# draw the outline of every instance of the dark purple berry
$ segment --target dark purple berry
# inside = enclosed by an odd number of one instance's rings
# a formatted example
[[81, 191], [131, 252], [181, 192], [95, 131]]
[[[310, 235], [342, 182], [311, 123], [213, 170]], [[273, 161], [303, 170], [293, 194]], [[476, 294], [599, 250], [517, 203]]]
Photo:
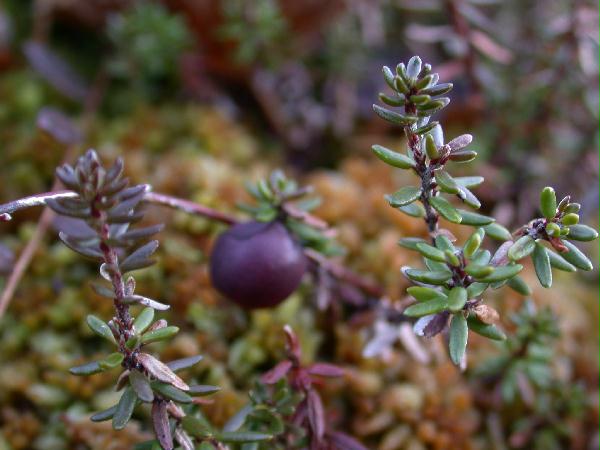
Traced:
[[252, 221], [235, 225], [219, 236], [214, 246], [210, 260], [210, 271], [212, 282], [215, 288], [226, 297], [246, 308], [262, 308], [276, 306], [297, 289], [307, 268], [307, 261], [301, 246], [293, 237], [283, 224], [277, 221], [268, 223]]

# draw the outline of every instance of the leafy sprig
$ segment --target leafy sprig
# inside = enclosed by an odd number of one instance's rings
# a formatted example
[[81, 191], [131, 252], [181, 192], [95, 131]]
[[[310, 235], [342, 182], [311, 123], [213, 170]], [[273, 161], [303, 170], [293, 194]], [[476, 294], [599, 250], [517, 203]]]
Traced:
[[[113, 429], [120, 430], [126, 426], [139, 404], [151, 404], [152, 422], [158, 444], [165, 450], [174, 449], [174, 440], [184, 449], [193, 448], [193, 439], [215, 441], [220, 437], [198, 431], [196, 421], [185, 413], [182, 406], [193, 402], [195, 397], [212, 394], [220, 389], [216, 386], [190, 385], [177, 375], [177, 371], [193, 366], [201, 360], [201, 355], [164, 363], [148, 352], [147, 345], [172, 338], [179, 331], [178, 327], [170, 326], [165, 319], [155, 320], [155, 311], [167, 310], [169, 306], [137, 293], [134, 276], [125, 277], [127, 273], [150, 266], [155, 262], [151, 258], [158, 247], [158, 240], [147, 240], [162, 229], [162, 225], [133, 228], [134, 224], [143, 218], [143, 212], [138, 208], [149, 188], [148, 184], [129, 187], [129, 179], [122, 177], [124, 163], [120, 158], [108, 170], [103, 167], [95, 151], [91, 150], [79, 158], [74, 167], [65, 164], [57, 169], [56, 175], [75, 195], [67, 197], [48, 198], [46, 204], [57, 213], [84, 222], [90, 230], [88, 234], [72, 233], [67, 229], [60, 232], [58, 237], [72, 250], [100, 264], [100, 276], [110, 284], [93, 284], [93, 290], [99, 295], [113, 301], [115, 316], [107, 322], [90, 314], [85, 321], [94, 333], [105, 339], [115, 347], [115, 351], [102, 359], [71, 368], [72, 375], [91, 375], [121, 367], [122, 371], [115, 385], [122, 394], [117, 404], [92, 416], [90, 420], [98, 422], [112, 420]], [[130, 306], [145, 306], [136, 316], [132, 315]], [[269, 439], [268, 434], [260, 439]]]
[[304, 247], [311, 248], [322, 254], [329, 256], [344, 254], [344, 249], [334, 241], [335, 232], [327, 223], [313, 215], [309, 213], [321, 204], [320, 197], [308, 196], [313, 193], [313, 188], [309, 186], [300, 187], [296, 181], [288, 177], [280, 170], [274, 170], [268, 178], [259, 180], [256, 184], [247, 184], [247, 192], [256, 200], [256, 205], [239, 204], [240, 208], [259, 221], [268, 222], [276, 219], [282, 221], [286, 226], [298, 239]]
[[[564, 238], [570, 234], [574, 239], [589, 240], [597, 238], [597, 233], [589, 227], [577, 224], [579, 206], [566, 197], [557, 206], [554, 191], [548, 187], [542, 192], [540, 208], [545, 218], [534, 220], [516, 232], [517, 241], [513, 242], [511, 233], [488, 216], [455, 207], [443, 194], [454, 197], [471, 208], [480, 209], [481, 203], [470, 189], [485, 181], [481, 176], [453, 177], [445, 167], [450, 162], [465, 163], [473, 160], [478, 153], [468, 148], [472, 141], [472, 135], [464, 134], [445, 143], [443, 130], [440, 124], [431, 120], [431, 116], [448, 105], [449, 97], [438, 97], [452, 90], [451, 83], [438, 84], [439, 77], [428, 64], [424, 64], [417, 55], [406, 63], [399, 63], [394, 73], [388, 66], [383, 68], [384, 79], [393, 92], [392, 96], [382, 93], [378, 97], [389, 106], [402, 108], [401, 113], [373, 104], [374, 112], [387, 121], [403, 128], [409, 145], [405, 154], [376, 145], [371, 148], [377, 157], [393, 167], [414, 172], [420, 180], [420, 186], [406, 186], [385, 197], [390, 205], [406, 214], [425, 219], [432, 243], [420, 238], [403, 238], [399, 245], [419, 252], [423, 257], [426, 269], [404, 267], [401, 272], [417, 285], [407, 291], [417, 302], [404, 310], [404, 315], [421, 318], [413, 326], [417, 334], [431, 337], [448, 329], [450, 358], [456, 364], [464, 367], [469, 330], [495, 340], [507, 338], [495, 325], [499, 318], [497, 311], [484, 303], [482, 296], [488, 288], [497, 289], [506, 285], [523, 295], [530, 295], [530, 289], [518, 275], [523, 268], [517, 261], [533, 253], [536, 272], [542, 284], [548, 288], [551, 284], [551, 264], [562, 270], [574, 271], [575, 267], [591, 271], [591, 262], [580, 250]], [[462, 246], [454, 245], [456, 239], [450, 231], [439, 226], [440, 218], [452, 223], [472, 226], [477, 229]], [[493, 253], [481, 247], [486, 235], [505, 242]], [[542, 246], [544, 239], [560, 252], [560, 256]]]
[[232, 418], [226, 428], [257, 430], [264, 430], [275, 437], [266, 447], [257, 444], [252, 449], [295, 449], [308, 448], [312, 450], [330, 449], [335, 450], [365, 450], [364, 446], [350, 436], [328, 427], [323, 402], [315, 386], [319, 377], [341, 377], [345, 373], [341, 367], [326, 363], [315, 363], [305, 367], [301, 362], [302, 352], [298, 338], [290, 326], [286, 325], [284, 329], [286, 340], [286, 358], [262, 376], [250, 394], [250, 402]]
[[[574, 272], [578, 269], [589, 271], [593, 269], [592, 261], [568, 239], [579, 241], [591, 241], [597, 239], [598, 235], [597, 231], [587, 225], [579, 224], [579, 217], [578, 213], [581, 205], [571, 201], [570, 196], [565, 196], [558, 204], [554, 188], [548, 187], [541, 190], [539, 208], [543, 217], [534, 219], [528, 224], [517, 231], [516, 235], [520, 237], [509, 250], [508, 255], [511, 260], [517, 261], [531, 255], [538, 279], [543, 287], [549, 288], [552, 284], [552, 268], [568, 272]], [[546, 241], [558, 254], [542, 244]]]

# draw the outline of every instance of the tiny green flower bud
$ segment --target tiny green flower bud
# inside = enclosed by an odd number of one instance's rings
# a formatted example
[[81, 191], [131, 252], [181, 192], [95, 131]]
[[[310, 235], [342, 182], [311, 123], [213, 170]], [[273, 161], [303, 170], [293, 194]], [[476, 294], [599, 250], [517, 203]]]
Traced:
[[540, 209], [542, 213], [545, 218], [550, 219], [554, 218], [557, 208], [556, 195], [554, 189], [551, 187], [547, 187], [542, 190], [540, 197]]
[[546, 231], [548, 235], [552, 237], [556, 237], [560, 235], [560, 233], [561, 229], [559, 225], [553, 222], [551, 222], [546, 225]]
[[451, 251], [447, 250], [443, 253], [445, 253], [447, 263], [453, 266], [458, 266], [460, 265], [460, 261], [458, 257]]
[[425, 139], [425, 142], [426, 152], [429, 158], [433, 160], [439, 158], [440, 154], [438, 149], [431, 134], [428, 134]]
[[567, 226], [572, 225], [576, 225], [579, 221], [579, 215], [574, 213], [569, 213], [562, 217], [561, 222], [563, 224]]

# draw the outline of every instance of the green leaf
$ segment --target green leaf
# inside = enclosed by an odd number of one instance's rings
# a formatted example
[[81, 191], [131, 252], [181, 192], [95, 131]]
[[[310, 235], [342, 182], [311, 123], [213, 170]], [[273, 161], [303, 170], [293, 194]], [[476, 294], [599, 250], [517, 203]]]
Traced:
[[[577, 213], [581, 210], [581, 205], [578, 203], [568, 203], [564, 205], [564, 209], [561, 209], [561, 204], [559, 204], [558, 209], [562, 211], [562, 212], [566, 214], [573, 213]], [[571, 197], [566, 197], [569, 198]]]
[[451, 83], [442, 83], [444, 84], [440, 84], [430, 87], [429, 87], [420, 91], [421, 93], [426, 94], [432, 96], [442, 95], [448, 92], [453, 88], [453, 84]]
[[190, 403], [193, 401], [192, 397], [185, 392], [180, 390], [169, 384], [163, 383], [156, 381], [152, 381], [151, 386], [152, 390], [156, 392], [162, 396], [180, 403]]
[[203, 359], [203, 355], [197, 355], [183, 358], [171, 361], [166, 364], [172, 371], [177, 372], [191, 367], [198, 363]]
[[516, 275], [508, 280], [507, 285], [512, 289], [518, 293], [524, 296], [528, 296], [532, 293], [530, 288], [520, 276]]
[[570, 213], [565, 215], [560, 220], [562, 224], [566, 226], [570, 226], [577, 225], [579, 221], [579, 215], [574, 213]]
[[467, 321], [469, 329], [476, 333], [493, 340], [501, 341], [506, 340], [506, 335], [498, 328], [492, 324], [486, 324], [477, 319], [475, 316], [469, 316]]
[[546, 288], [550, 288], [552, 284], [552, 274], [550, 260], [546, 249], [541, 243], [536, 243], [535, 246], [532, 257], [536, 274], [539, 280], [541, 285]]
[[519, 273], [523, 268], [523, 266], [519, 264], [513, 264], [515, 265], [501, 266], [495, 268], [492, 274], [478, 281], [486, 283], [492, 283], [506, 280], [513, 277]]
[[451, 289], [448, 295], [448, 307], [450, 311], [455, 313], [461, 311], [468, 300], [467, 295], [467, 291], [464, 287], [456, 286]]
[[555, 191], [552, 187], [546, 187], [541, 191], [540, 198], [540, 210], [543, 216], [547, 219], [552, 219], [556, 215], [557, 203]]
[[87, 315], [86, 322], [91, 330], [97, 335], [106, 339], [115, 345], [116, 343], [115, 339], [108, 325], [103, 321], [97, 317], [93, 315]]
[[120, 430], [124, 428], [131, 418], [136, 405], [137, 399], [135, 393], [131, 387], [126, 387], [117, 405], [114, 415], [112, 419], [112, 427], [116, 430]]
[[421, 135], [428, 133], [438, 125], [440, 123], [436, 121], [432, 121], [420, 127], [413, 131], [414, 134]]
[[129, 381], [131, 386], [140, 400], [144, 402], [152, 402], [154, 399], [154, 397], [150, 383], [146, 376], [139, 371], [134, 369], [130, 371], [129, 376]]
[[570, 263], [566, 261], [563, 257], [556, 253], [552, 251], [547, 249], [546, 251], [548, 255], [551, 266], [559, 270], [567, 272], [576, 272], [576, 267]]
[[99, 362], [100, 367], [104, 370], [109, 370], [114, 368], [119, 367], [124, 359], [124, 355], [118, 352], [115, 352], [110, 354], [105, 358]]
[[397, 207], [397, 209], [410, 216], [420, 218], [425, 217], [426, 213], [424, 207], [420, 203], [415, 202], [402, 206]]
[[508, 251], [508, 257], [513, 261], [517, 261], [529, 255], [534, 251], [536, 244], [535, 240], [529, 235], [526, 235], [521, 237], [512, 245]]
[[397, 113], [387, 109], [373, 103], [373, 109], [376, 114], [385, 120], [394, 124], [405, 126], [411, 125], [417, 121], [417, 117], [408, 116]]
[[114, 405], [114, 406], [94, 414], [89, 418], [93, 422], [101, 422], [106, 421], [112, 419], [117, 408], [117, 405]]
[[468, 298], [473, 299], [478, 297], [487, 289], [488, 285], [487, 283], [474, 282], [467, 289]]
[[450, 99], [446, 97], [440, 98], [423, 105], [417, 105], [417, 115], [420, 117], [425, 117], [430, 116], [439, 111], [448, 105], [450, 101]]
[[72, 375], [83, 376], [88, 375], [92, 375], [106, 370], [102, 367], [101, 367], [98, 361], [92, 362], [70, 368], [69, 371]]
[[382, 70], [384, 78], [386, 82], [390, 88], [395, 90], [394, 80], [395, 76], [391, 69], [387, 66], [383, 66]]
[[454, 179], [457, 184], [464, 187], [469, 188], [473, 188], [478, 186], [482, 184], [484, 180], [484, 177], [480, 176], [468, 176], [464, 177], [455, 177]]
[[453, 223], [461, 223], [462, 219], [461, 215], [445, 198], [439, 197], [433, 197], [429, 199], [430, 204], [439, 212], [442, 217], [449, 221]]
[[442, 292], [432, 288], [417, 286], [412, 286], [407, 288], [407, 293], [419, 301], [424, 302], [435, 299], [445, 299], [448, 297]]
[[429, 271], [443, 271], [448, 270], [448, 267], [446, 263], [435, 261], [431, 259], [427, 258], [424, 257], [423, 259], [426, 266]]
[[570, 250], [567, 252], [561, 253], [561, 255], [566, 261], [570, 263], [576, 267], [586, 271], [590, 271], [593, 270], [593, 266], [591, 262], [586, 255], [573, 244], [569, 241], [561, 239], [561, 242]]
[[479, 232], [474, 232], [469, 238], [463, 247], [463, 253], [466, 258], [470, 259], [479, 248], [481, 244], [482, 240], [482, 236]]
[[438, 169], [434, 171], [435, 179], [441, 191], [451, 194], [457, 194], [459, 191], [459, 186], [456, 182], [453, 177], [448, 174], [449, 173], [442, 169]]
[[569, 231], [568, 238], [579, 241], [590, 241], [594, 240], [598, 238], [598, 234], [596, 230], [586, 225], [582, 224], [578, 224], [569, 226]]
[[406, 103], [406, 97], [402, 94], [397, 94], [396, 96], [392, 97], [384, 93], [379, 93], [378, 97], [382, 102], [387, 104], [387, 105], [395, 107], [399, 107], [405, 105]]
[[417, 200], [420, 196], [422, 191], [420, 187], [410, 186], [404, 186], [393, 194], [389, 195], [386, 195], [386, 200], [394, 207], [403, 206], [413, 202]]
[[269, 434], [249, 431], [236, 431], [232, 432], [224, 432], [216, 433], [216, 438], [220, 441], [227, 443], [241, 443], [260, 442], [269, 440], [273, 437]]
[[450, 327], [449, 338], [449, 350], [451, 359], [454, 364], [459, 365], [465, 353], [468, 339], [468, 329], [467, 322], [462, 313], [458, 313], [453, 316]]
[[152, 322], [154, 318], [155, 310], [149, 307], [143, 309], [135, 320], [133, 324], [134, 329], [137, 334], [141, 334], [149, 327]]
[[218, 386], [210, 385], [192, 385], [188, 391], [190, 395], [197, 396], [207, 396], [212, 395], [220, 391], [222, 389]]
[[453, 252], [449, 250], [445, 250], [444, 254], [446, 259], [447, 264], [456, 267], [460, 266], [460, 260], [457, 255]]
[[480, 249], [473, 255], [470, 261], [470, 264], [482, 265], [486, 265], [490, 262], [491, 258], [491, 254], [488, 250], [482, 249]]
[[183, 427], [186, 432], [192, 436], [199, 438], [205, 438], [211, 435], [210, 425], [205, 419], [187, 414], [181, 421]]
[[400, 245], [400, 246], [411, 250], [418, 251], [417, 247], [415, 246], [419, 243], [426, 243], [425, 239], [412, 237], [408, 237], [406, 238], [402, 238], [398, 241], [398, 245]]
[[457, 251], [455, 247], [448, 237], [445, 236], [440, 234], [440, 235], [436, 236], [435, 239], [435, 246], [441, 250], [445, 251], [449, 251], [453, 253]]
[[396, 76], [394, 79], [394, 90], [405, 95], [409, 94], [410, 88], [407, 83], [406, 78], [402, 76]]
[[420, 95], [411, 95], [409, 98], [410, 102], [416, 104], [423, 104], [428, 102], [431, 101], [431, 97], [428, 95], [424, 95], [418, 94]]
[[165, 340], [175, 335], [179, 332], [179, 328], [175, 326], [168, 326], [148, 332], [142, 335], [141, 342], [144, 344], [148, 344], [154, 342]]
[[477, 279], [481, 279], [486, 277], [490, 275], [495, 271], [494, 267], [486, 265], [481, 265], [470, 263], [465, 267], [465, 272], [470, 275]]
[[478, 210], [481, 206], [481, 202], [479, 200], [468, 188], [460, 186], [459, 188], [458, 197], [466, 204], [471, 207]]
[[443, 311], [447, 309], [448, 303], [446, 298], [439, 297], [432, 300], [427, 301], [414, 304], [408, 307], [404, 310], [403, 314], [409, 317], [421, 317], [426, 315], [435, 314]]
[[372, 149], [376, 156], [385, 163], [397, 168], [406, 169], [415, 168], [416, 163], [413, 159], [405, 155], [391, 150], [379, 145], [373, 145]]
[[406, 270], [406, 275], [413, 280], [429, 284], [433, 284], [438, 285], [442, 284], [453, 276], [450, 271], [428, 271], [413, 269]]
[[458, 150], [460, 151], [451, 152], [449, 156], [449, 159], [455, 162], [464, 163], [470, 162], [476, 158], [477, 154], [475, 151], [469, 150]]
[[440, 154], [433, 137], [431, 134], [429, 134], [425, 136], [425, 148], [427, 156], [432, 160], [439, 158]]
[[119, 267], [123, 273], [147, 267], [155, 262], [149, 258], [157, 249], [160, 243], [156, 240], [153, 240], [136, 249], [120, 263]]
[[488, 236], [494, 239], [502, 241], [506, 241], [511, 240], [512, 236], [509, 230], [508, 230], [503, 226], [497, 223], [491, 223], [491, 224], [483, 226], [483, 228]]
[[417, 250], [424, 256], [429, 259], [440, 262], [445, 262], [446, 260], [444, 252], [428, 244], [424, 243], [417, 243], [416, 246]]

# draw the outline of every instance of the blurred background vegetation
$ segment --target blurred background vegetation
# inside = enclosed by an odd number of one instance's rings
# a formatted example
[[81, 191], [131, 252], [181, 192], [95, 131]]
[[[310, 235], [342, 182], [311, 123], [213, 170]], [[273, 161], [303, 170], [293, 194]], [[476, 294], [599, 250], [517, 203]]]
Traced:
[[[247, 199], [243, 185], [278, 167], [314, 186], [324, 200], [316, 214], [338, 228], [338, 241], [348, 249], [343, 262], [383, 284], [392, 302], [402, 302], [407, 282], [399, 276], [399, 268], [417, 257], [395, 245], [399, 237], [426, 233], [421, 222], [389, 209], [382, 194], [410, 182], [377, 161], [369, 151], [374, 142], [398, 148], [404, 145], [401, 133], [374, 117], [371, 106], [385, 86], [379, 70], [417, 54], [433, 65], [443, 81], [453, 81], [452, 102], [440, 119], [449, 137], [471, 132], [480, 157], [468, 170], [487, 177], [478, 194], [486, 212], [511, 229], [534, 217], [539, 190], [547, 184], [583, 203], [582, 222], [598, 226], [598, 3], [585, 0], [156, 0], [6, 0], [0, 6], [0, 202], [52, 188], [54, 167], [93, 146], [108, 161], [122, 154], [132, 181], [151, 183], [155, 190], [188, 198], [237, 215], [236, 204]], [[201, 408], [212, 421], [222, 425], [244, 402], [253, 378], [268, 369], [283, 355], [282, 325], [289, 322], [301, 337], [305, 358], [333, 361], [349, 370], [345, 379], [323, 386], [331, 421], [374, 449], [598, 449], [598, 272], [556, 277], [556, 289], [545, 290], [535, 283], [531, 302], [504, 290], [494, 302], [512, 339], [501, 348], [473, 338], [467, 374], [460, 374], [447, 359], [441, 340], [403, 341], [380, 358], [364, 358], [360, 352], [372, 332], [347, 320], [330, 321], [332, 312], [316, 309], [315, 290], [309, 282], [276, 310], [245, 312], [216, 295], [207, 276], [207, 253], [222, 224], [151, 208], [148, 219], [167, 220], [167, 228], [161, 235], [160, 264], [142, 273], [137, 282], [148, 294], [172, 304], [167, 319], [183, 329], [178, 338], [158, 350], [168, 359], [202, 353], [206, 359], [190, 373], [197, 381], [223, 386], [213, 403]], [[90, 412], [113, 404], [112, 375], [81, 379], [67, 375], [67, 368], [102, 350], [102, 343], [81, 324], [89, 311], [108, 319], [112, 307], [91, 292], [88, 282], [96, 276], [96, 268], [67, 250], [50, 231], [40, 244], [30, 267], [0, 325], [0, 449], [127, 449], [150, 434], [142, 425], [118, 433], [87, 420]], [[40, 213], [31, 209], [0, 229], [0, 286], [35, 228]], [[83, 138], [69, 147], [56, 144], [35, 123], [43, 107], [59, 108], [77, 123]], [[592, 242], [586, 248], [597, 268], [598, 247]], [[466, 233], [457, 227], [451, 229], [461, 238]], [[535, 279], [530, 266], [524, 276]]]

